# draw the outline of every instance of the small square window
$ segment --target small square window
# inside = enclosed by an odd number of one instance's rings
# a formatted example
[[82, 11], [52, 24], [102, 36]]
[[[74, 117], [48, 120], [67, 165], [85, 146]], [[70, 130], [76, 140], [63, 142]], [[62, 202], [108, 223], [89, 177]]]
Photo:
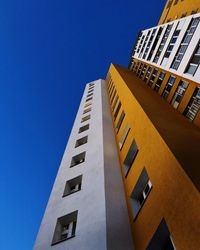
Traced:
[[83, 117], [81, 121], [82, 122], [84, 122], [90, 119], [90, 117], [92, 116], [88, 115], [84, 117]]
[[83, 114], [87, 113], [91, 111], [91, 108], [88, 108], [84, 110], [83, 113]]
[[92, 97], [91, 97], [87, 99], [86, 100], [87, 103], [89, 101], [92, 100]]
[[87, 98], [94, 96], [93, 95], [93, 93], [89, 93], [87, 96]]
[[144, 168], [141, 173], [137, 182], [131, 194], [130, 199], [132, 209], [134, 218], [135, 220], [137, 216], [144, 203], [148, 196], [152, 188], [152, 184], [147, 173], [146, 169]]
[[79, 133], [81, 133], [89, 129], [89, 124], [87, 124], [79, 128]]
[[86, 152], [83, 152], [73, 157], [72, 158], [70, 166], [70, 168], [80, 164], [84, 162], [85, 160], [85, 156]]
[[85, 108], [91, 105], [92, 103], [90, 101], [88, 104], [87, 102], [84, 106], [84, 108]]
[[77, 140], [75, 146], [76, 147], [78, 147], [82, 145], [87, 143], [88, 141], [88, 136], [84, 136], [86, 137], [83, 137]]
[[57, 219], [57, 221], [53, 237], [52, 244], [53, 245], [57, 244], [61, 242], [69, 239], [75, 236], [75, 235], [77, 220], [78, 211], [75, 211], [71, 213], [61, 217]]
[[67, 181], [65, 187], [64, 191], [63, 196], [64, 197], [79, 191], [81, 190], [82, 176], [83, 175], [81, 175], [77, 177], [69, 180]]
[[128, 173], [138, 152], [137, 144], [136, 143], [134, 139], [129, 149], [123, 164], [124, 168], [124, 174], [126, 177]]

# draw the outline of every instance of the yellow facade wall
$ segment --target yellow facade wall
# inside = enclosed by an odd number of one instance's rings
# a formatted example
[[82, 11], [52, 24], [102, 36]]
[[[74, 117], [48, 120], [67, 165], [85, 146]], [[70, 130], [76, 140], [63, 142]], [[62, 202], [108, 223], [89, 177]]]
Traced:
[[[169, 21], [170, 21], [181, 18], [183, 16], [181, 15], [187, 16], [191, 15], [193, 12], [193, 11], [197, 13], [200, 12], [200, 1], [198, 0], [169, 0], [167, 1], [159, 21], [158, 25], [160, 25]], [[169, 1], [172, 1], [171, 7], [167, 8]], [[174, 3], [178, 2], [177, 3], [177, 4]]]
[[[177, 144], [177, 141], [181, 142], [180, 138], [176, 138], [176, 134], [174, 134], [175, 139], [171, 139], [169, 135], [165, 134], [165, 127], [164, 125], [165, 119], [160, 124], [154, 119], [158, 115], [160, 111], [165, 112], [168, 117], [165, 126], [169, 125], [169, 132], [170, 130], [170, 119], [177, 119], [177, 126], [175, 131], [180, 128], [181, 134], [184, 130], [186, 139], [191, 137], [194, 141], [195, 151], [190, 147], [189, 158], [195, 155], [191, 161], [191, 165], [195, 166], [196, 157], [200, 154], [200, 130], [193, 125], [184, 120], [184, 118], [171, 110], [166, 102], [164, 102], [146, 86], [144, 82], [133, 77], [130, 72], [117, 66], [111, 65], [109, 72], [111, 78], [119, 96], [122, 106], [117, 118], [113, 123], [115, 128], [122, 109], [125, 111], [125, 118], [119, 131], [116, 135], [116, 142], [118, 143], [125, 125], [128, 122], [131, 128], [122, 150], [118, 150], [120, 161], [123, 169], [123, 162], [133, 139], [135, 138], [139, 151], [126, 178], [125, 178], [122, 170], [122, 173], [133, 236], [136, 250], [145, 250], [159, 224], [163, 217], [165, 219], [177, 250], [184, 250], [188, 249], [193, 250], [199, 249], [200, 243], [200, 212], [199, 214], [200, 200], [199, 191], [180, 163], [182, 159], [180, 157], [184, 158], [182, 154], [179, 158], [179, 151], [183, 145], [176, 146], [175, 150], [172, 145]], [[153, 187], [148, 197], [134, 222], [132, 212], [130, 205], [130, 195], [144, 167], [145, 167], [152, 183]], [[144, 100], [138, 98], [144, 95]], [[183, 158], [183, 165], [187, 160]], [[135, 91], [130, 87], [134, 85]], [[125, 75], [129, 76], [125, 79]], [[149, 114], [153, 114], [151, 118]], [[175, 152], [176, 156], [171, 152]], [[198, 175], [194, 172], [193, 175]]]

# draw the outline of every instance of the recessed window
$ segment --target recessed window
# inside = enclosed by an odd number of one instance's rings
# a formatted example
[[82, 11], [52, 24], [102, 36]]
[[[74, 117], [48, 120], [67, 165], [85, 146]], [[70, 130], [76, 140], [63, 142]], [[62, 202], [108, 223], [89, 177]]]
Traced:
[[77, 220], [78, 211], [75, 211], [71, 213], [61, 217], [57, 219], [57, 221], [53, 237], [52, 244], [53, 245], [57, 244], [61, 242], [69, 239], [75, 236], [75, 235]]
[[70, 166], [70, 168], [80, 164], [84, 162], [85, 160], [85, 158], [86, 152], [83, 152], [73, 157], [72, 158]]
[[90, 119], [90, 117], [92, 116], [88, 115], [84, 117], [83, 117], [81, 121], [82, 122], [84, 122]]
[[148, 69], [144, 80], [147, 82], [152, 70], [152, 67], [149, 67]]
[[84, 114], [85, 114], [91, 111], [91, 108], [88, 108], [84, 110], [83, 113]]
[[156, 82], [154, 89], [157, 93], [158, 92], [163, 81], [165, 76], [165, 73], [161, 72], [157, 81]]
[[82, 145], [87, 143], [88, 141], [88, 136], [84, 136], [86, 137], [83, 137], [77, 140], [75, 146], [76, 147], [78, 147]]
[[86, 100], [87, 103], [89, 101], [92, 100], [92, 97], [91, 97], [87, 99]]
[[197, 47], [189, 63], [189, 66], [188, 64], [186, 71], [184, 72], [193, 76], [195, 75], [196, 71], [199, 66], [200, 62], [200, 42], [199, 42]]
[[118, 100], [119, 98], [119, 96], [117, 95], [114, 102], [112, 107], [112, 111], [114, 111], [115, 108]]
[[79, 128], [79, 133], [81, 133], [89, 129], [89, 124], [88, 124], [86, 125], [85, 125]]
[[143, 69], [141, 70], [141, 74], [139, 76], [141, 79], [143, 77], [147, 68], [147, 65], [144, 65]]
[[152, 188], [152, 184], [147, 173], [146, 169], [144, 168], [141, 173], [133, 190], [130, 197], [130, 201], [133, 214], [135, 220], [140, 210], [148, 196]]
[[88, 94], [94, 93], [94, 89], [92, 89], [88, 91]]
[[72, 179], [71, 179], [66, 182], [64, 191], [63, 196], [64, 197], [72, 194], [81, 190], [82, 176], [83, 175], [81, 175], [76, 177]]
[[95, 86], [94, 85], [94, 83], [89, 83], [89, 87]]
[[113, 101], [117, 92], [116, 90], [115, 90], [110, 102], [111, 102], [111, 105]]
[[169, 230], [164, 218], [162, 220], [154, 234], [151, 240], [146, 249], [149, 250], [162, 249], [171, 250], [175, 250], [176, 248], [173, 241]]
[[93, 97], [93, 93], [91, 93], [87, 95], [87, 98], [91, 97], [92, 95]]
[[122, 112], [117, 123], [116, 128], [116, 132], [118, 133], [120, 128], [125, 116], [125, 112], [123, 110]]
[[162, 97], [165, 99], [167, 99], [172, 88], [175, 82], [176, 78], [172, 76], [171, 75], [168, 81], [162, 94]]
[[84, 106], [85, 108], [91, 105], [92, 103], [90, 101], [88, 104], [87, 102]]
[[177, 109], [183, 97], [188, 86], [188, 83], [184, 82], [186, 81], [181, 80], [178, 86], [172, 99], [171, 104], [175, 109]]
[[114, 114], [114, 120], [116, 120], [118, 114], [121, 107], [121, 102], [119, 102], [119, 103]]
[[183, 114], [191, 121], [193, 121], [195, 118], [200, 109], [200, 88], [196, 87], [196, 88], [186, 108]]
[[129, 149], [123, 164], [124, 170], [124, 174], [126, 177], [133, 163], [138, 152], [138, 148], [136, 143], [134, 139]]
[[122, 149], [122, 148], [125, 142], [127, 137], [130, 130], [130, 128], [128, 124], [126, 124], [125, 128], [124, 126], [124, 131], [123, 129], [122, 135], [119, 141], [119, 147], [121, 151]]
[[158, 73], [158, 70], [156, 69], [155, 68], [150, 79], [148, 83], [149, 86], [151, 87], [153, 84], [156, 77]]

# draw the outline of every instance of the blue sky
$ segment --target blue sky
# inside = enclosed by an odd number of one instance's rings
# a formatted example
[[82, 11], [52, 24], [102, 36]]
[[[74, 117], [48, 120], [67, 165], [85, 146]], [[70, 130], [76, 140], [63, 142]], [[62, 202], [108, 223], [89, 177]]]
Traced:
[[68, 0], [36, 0], [32, 1], [22, 0], [5, 0], [0, 2], [0, 118], [0, 160], [1, 168], [0, 191], [0, 250], [25, 250], [32, 249], [36, 236], [48, 199], [80, 101], [85, 84], [90, 81], [105, 77], [111, 62], [126, 66], [128, 65], [132, 48], [138, 32], [143, 29], [156, 25], [165, 2], [165, 0], [143, 0], [139, 1], [131, 0], [103, 0], [99, 1], [85, 0], [72, 1]]

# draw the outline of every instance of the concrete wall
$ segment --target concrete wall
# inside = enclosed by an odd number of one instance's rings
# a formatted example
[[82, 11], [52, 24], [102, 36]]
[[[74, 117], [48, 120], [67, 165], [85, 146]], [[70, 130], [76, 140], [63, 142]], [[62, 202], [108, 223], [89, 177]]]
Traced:
[[[94, 93], [92, 103], [92, 110], [88, 113], [82, 116], [89, 84], [86, 86], [70, 137], [57, 175], [35, 244], [34, 250], [45, 250], [50, 249], [63, 250], [61, 249], [72, 250], [78, 249], [83, 250], [113, 250], [127, 250], [132, 249], [131, 237], [123, 191], [118, 158], [114, 139], [111, 143], [108, 139], [114, 138], [112, 125], [105, 88], [105, 82], [100, 80], [95, 82]], [[51, 245], [57, 218], [78, 210], [78, 217], [75, 237], [53, 246]], [[83, 176], [81, 190], [63, 198], [62, 197], [66, 181], [82, 174]], [[71, 157], [84, 151], [86, 151], [86, 158], [84, 162], [70, 169]], [[88, 134], [88, 143], [76, 148], [74, 147], [76, 140]], [[90, 125], [89, 130], [79, 134], [78, 131], [80, 127], [89, 123]], [[81, 123], [82, 117], [86, 116], [87, 114], [91, 114], [91, 120]], [[108, 184], [111, 179], [116, 181], [115, 185]], [[124, 240], [128, 241], [121, 246], [119, 242]], [[118, 186], [117, 192], [113, 189]], [[102, 120], [102, 113], [105, 120]], [[118, 229], [116, 225], [120, 225]]]

